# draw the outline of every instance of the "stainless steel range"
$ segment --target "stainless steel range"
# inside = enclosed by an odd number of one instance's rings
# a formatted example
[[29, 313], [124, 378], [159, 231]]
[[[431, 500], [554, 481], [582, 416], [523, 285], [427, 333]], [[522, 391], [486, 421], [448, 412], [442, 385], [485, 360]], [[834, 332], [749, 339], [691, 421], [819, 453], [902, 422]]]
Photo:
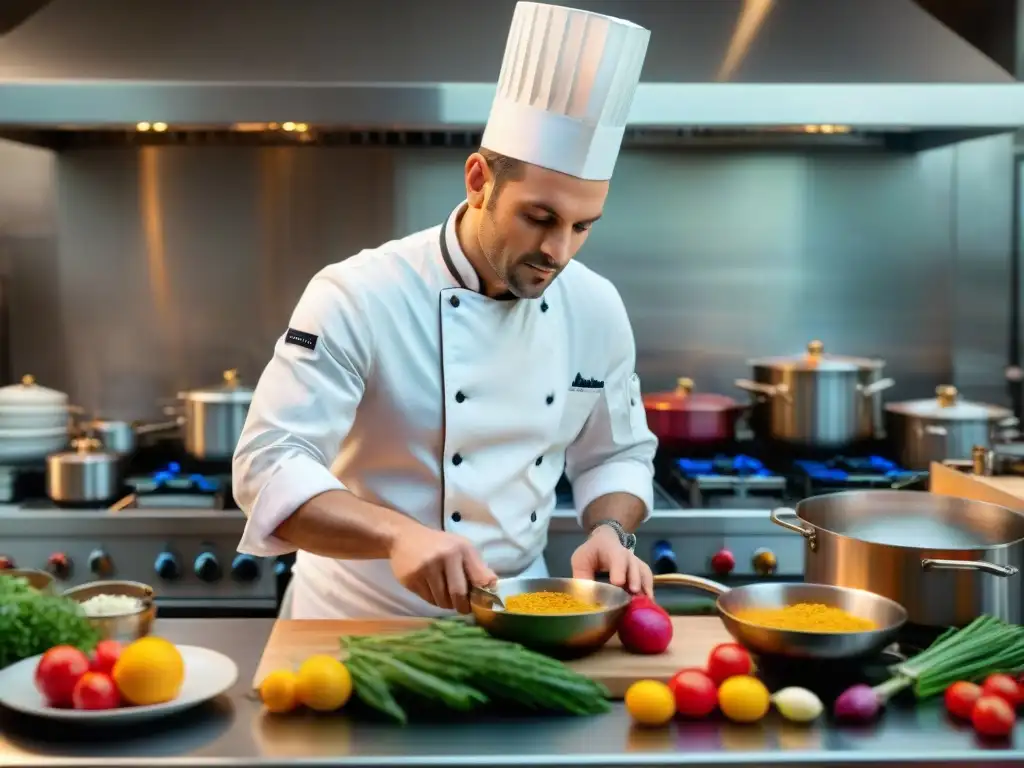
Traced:
[[[189, 466], [163, 460], [135, 472], [127, 479], [125, 497], [112, 508], [64, 509], [45, 499], [42, 468], [0, 468], [0, 567], [46, 568], [66, 587], [101, 578], [135, 579], [155, 586], [162, 615], [273, 615], [290, 574], [289, 558], [262, 559], [236, 553], [245, 522], [244, 514], [234, 507], [227, 467]], [[696, 458], [659, 457], [653, 516], [638, 532], [637, 553], [658, 573], [677, 571], [709, 576], [731, 586], [761, 579], [801, 580], [804, 569], [803, 540], [770, 523], [770, 510], [789, 506], [810, 495], [842, 489], [901, 485], [914, 477], [881, 457], [780, 460], [757, 458], [753, 449], [731, 455]], [[571, 489], [563, 479], [549, 533], [546, 560], [552, 575], [571, 576], [571, 555], [585, 538], [573, 510]]]
[[114, 578], [140, 581], [154, 586], [162, 615], [194, 616], [209, 615], [272, 615], [278, 603], [277, 561], [238, 554], [235, 550], [246, 521], [243, 512], [229, 507], [230, 491], [223, 478], [181, 472], [179, 466], [171, 465], [167, 469], [127, 481], [131, 493], [111, 509], [63, 509], [40, 497], [0, 505], [0, 568], [33, 568], [49, 570], [64, 588], [94, 580]]
[[[710, 576], [726, 583], [732, 584], [764, 578], [800, 580], [803, 573], [803, 543], [770, 522], [770, 510], [783, 504], [781, 488], [776, 498], [762, 497], [753, 507], [689, 507], [689, 493], [669, 493], [663, 485], [655, 482], [655, 509], [651, 517], [638, 531], [636, 552], [656, 573], [681, 572]], [[561, 495], [552, 520], [545, 556], [549, 570], [555, 576], [571, 576], [571, 555], [585, 539], [572, 505], [571, 496]]]

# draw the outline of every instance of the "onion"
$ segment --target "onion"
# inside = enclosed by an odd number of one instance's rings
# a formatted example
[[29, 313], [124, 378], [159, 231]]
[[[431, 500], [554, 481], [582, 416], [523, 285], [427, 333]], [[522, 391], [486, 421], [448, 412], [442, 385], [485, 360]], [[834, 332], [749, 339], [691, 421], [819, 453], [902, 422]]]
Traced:
[[791, 722], [807, 723], [817, 719], [823, 711], [824, 707], [819, 698], [811, 691], [798, 687], [786, 687], [774, 693], [771, 697], [772, 702], [783, 717]]
[[624, 648], [628, 651], [641, 654], [659, 654], [664, 652], [672, 641], [673, 627], [670, 617], [661, 609], [650, 605], [639, 603], [628, 608], [619, 624], [618, 636]]
[[847, 689], [835, 701], [833, 711], [837, 720], [861, 723], [866, 723], [874, 719], [880, 711], [882, 704], [875, 690], [870, 686], [863, 684], [858, 684]]

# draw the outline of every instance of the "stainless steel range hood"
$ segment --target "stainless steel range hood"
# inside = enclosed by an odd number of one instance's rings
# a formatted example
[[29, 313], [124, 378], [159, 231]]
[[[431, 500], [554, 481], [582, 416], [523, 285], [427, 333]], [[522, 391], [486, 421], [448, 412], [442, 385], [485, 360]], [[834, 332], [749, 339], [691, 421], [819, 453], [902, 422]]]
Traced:
[[[342, 0], [263, 0], [247, 3], [218, 0], [35, 0], [36, 12], [25, 13], [34, 0], [17, 0], [20, 22], [0, 38], [0, 133], [59, 146], [61, 136], [85, 133], [135, 134], [137, 123], [166, 123], [163, 140], [177, 134], [216, 136], [263, 134], [287, 121], [306, 127], [305, 139], [342, 132], [479, 132], [487, 117], [515, 0], [379, 0], [349, 3]], [[568, 4], [631, 19], [654, 32], [630, 119], [630, 137], [716, 137], [745, 135], [884, 136], [891, 143], [914, 149], [1024, 126], [1024, 85], [909, 0], [576, 0]]]

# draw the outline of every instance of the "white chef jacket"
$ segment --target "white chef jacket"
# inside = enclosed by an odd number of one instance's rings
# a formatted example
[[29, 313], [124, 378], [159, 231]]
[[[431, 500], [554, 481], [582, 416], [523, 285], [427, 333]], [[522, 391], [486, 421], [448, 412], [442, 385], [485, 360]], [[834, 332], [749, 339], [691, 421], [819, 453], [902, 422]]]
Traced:
[[[308, 285], [259, 380], [233, 459], [233, 492], [248, 519], [238, 551], [269, 557], [296, 550], [273, 535], [274, 529], [307, 500], [328, 490], [346, 490], [365, 500], [405, 513], [424, 525], [468, 537], [498, 576], [547, 574], [543, 558], [556, 484], [564, 471], [572, 484], [578, 514], [601, 495], [625, 491], [643, 500], [649, 517], [653, 503], [653, 458], [658, 442], [647, 426], [635, 364], [635, 344], [625, 308], [613, 284], [579, 263], [571, 262], [538, 300], [492, 299], [479, 292], [479, 279], [457, 242], [456, 225], [463, 203], [441, 225], [357, 254], [321, 270]], [[447, 615], [398, 584], [387, 560], [338, 560], [300, 551], [295, 559], [292, 614], [296, 619]]]

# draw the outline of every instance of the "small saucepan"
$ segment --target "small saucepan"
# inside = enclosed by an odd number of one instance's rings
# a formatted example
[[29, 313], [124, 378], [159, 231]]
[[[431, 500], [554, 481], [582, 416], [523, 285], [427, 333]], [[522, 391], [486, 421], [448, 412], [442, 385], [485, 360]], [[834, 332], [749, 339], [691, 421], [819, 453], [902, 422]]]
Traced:
[[[823, 660], [850, 660], [875, 655], [894, 642], [908, 618], [906, 609], [894, 601], [864, 590], [807, 583], [758, 583], [731, 589], [712, 580], [686, 574], [663, 574], [657, 580], [659, 584], [692, 587], [717, 595], [717, 610], [728, 632], [742, 645], [754, 653], [778, 657]], [[736, 615], [744, 610], [781, 608], [799, 603], [813, 603], [839, 608], [853, 615], [874, 622], [878, 629], [858, 632], [818, 632], [785, 630], [762, 626], [742, 620]]]
[[737, 422], [749, 407], [727, 396], [713, 393], [695, 393], [693, 379], [679, 378], [675, 391], [646, 394], [643, 398], [649, 428], [664, 446], [709, 445], [735, 441]]

